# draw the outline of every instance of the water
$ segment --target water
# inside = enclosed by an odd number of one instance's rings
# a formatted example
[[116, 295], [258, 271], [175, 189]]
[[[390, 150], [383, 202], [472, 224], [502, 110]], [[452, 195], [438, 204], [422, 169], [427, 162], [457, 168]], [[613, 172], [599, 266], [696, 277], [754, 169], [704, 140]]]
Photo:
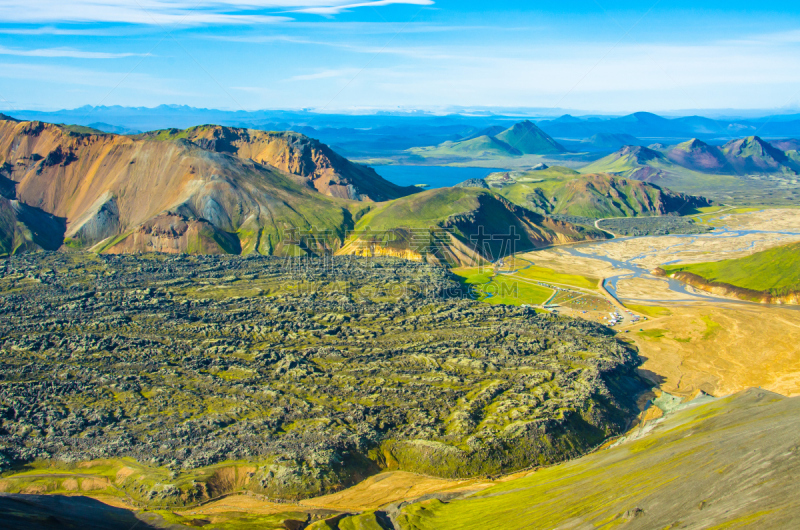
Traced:
[[411, 166], [392, 165], [388, 166], [372, 166], [379, 174], [387, 180], [399, 186], [412, 186], [425, 183], [429, 189], [435, 188], [450, 187], [469, 179], [481, 179], [486, 177], [491, 173], [507, 171], [506, 169], [469, 167], [423, 166]]

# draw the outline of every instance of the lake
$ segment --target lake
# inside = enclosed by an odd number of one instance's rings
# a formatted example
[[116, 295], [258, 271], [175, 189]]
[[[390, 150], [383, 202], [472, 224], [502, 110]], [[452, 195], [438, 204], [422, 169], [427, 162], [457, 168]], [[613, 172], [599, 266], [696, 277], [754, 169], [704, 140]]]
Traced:
[[450, 187], [469, 179], [482, 179], [492, 173], [507, 171], [506, 169], [469, 167], [421, 166], [388, 165], [390, 166], [372, 166], [383, 178], [399, 186], [411, 186], [419, 184], [428, 184], [428, 189]]

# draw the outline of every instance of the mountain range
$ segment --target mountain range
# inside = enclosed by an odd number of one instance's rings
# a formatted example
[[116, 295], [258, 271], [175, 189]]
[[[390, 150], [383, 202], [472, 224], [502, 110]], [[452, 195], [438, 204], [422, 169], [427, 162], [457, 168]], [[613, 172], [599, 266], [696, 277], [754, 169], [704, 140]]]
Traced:
[[[562, 242], [604, 237], [600, 232], [554, 221], [512, 204], [496, 194], [471, 190], [418, 193], [419, 188], [401, 188], [386, 181], [369, 168], [351, 163], [320, 142], [296, 133], [276, 133], [212, 126], [156, 131], [136, 136], [105, 135], [89, 129], [7, 119], [0, 121], [0, 186], [0, 238], [4, 255], [35, 248], [54, 250], [62, 246], [115, 253], [158, 251], [170, 252], [290, 255], [338, 252], [374, 252], [401, 255], [438, 262], [479, 263], [488, 257], [479, 250], [471, 249], [470, 235], [500, 212], [504, 234], [513, 226], [518, 227], [526, 248]], [[379, 229], [403, 236], [404, 244], [376, 248], [373, 233], [363, 234], [372, 226], [364, 219], [374, 219]], [[437, 231], [432, 249], [420, 251], [401, 229], [408, 227]], [[388, 209], [410, 215], [380, 215]], [[374, 201], [394, 200], [381, 206]], [[459, 199], [446, 194], [461, 193]]]
[[[619, 150], [584, 167], [582, 173], [606, 172], [644, 180], [679, 172], [683, 169], [704, 173], [730, 175], [769, 174], [796, 175], [800, 170], [800, 159], [796, 150], [784, 151], [756, 136], [752, 136], [730, 141], [721, 147], [708, 144], [696, 138], [673, 146], [666, 146], [658, 144], [648, 147], [638, 146], [625, 146]], [[792, 143], [784, 142], [779, 145], [792, 147]]]

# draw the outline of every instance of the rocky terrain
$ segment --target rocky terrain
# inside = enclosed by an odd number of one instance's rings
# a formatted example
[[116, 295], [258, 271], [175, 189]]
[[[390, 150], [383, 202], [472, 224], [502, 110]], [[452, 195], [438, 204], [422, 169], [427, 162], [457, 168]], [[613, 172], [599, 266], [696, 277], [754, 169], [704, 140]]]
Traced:
[[[642, 385], [633, 372], [639, 362], [636, 352], [601, 325], [534, 313], [533, 309], [484, 305], [460, 298], [460, 288], [442, 268], [396, 259], [319, 258], [302, 260], [254, 257], [144, 255], [140, 257], [52, 253], [16, 255], [1, 264], [0, 275], [0, 450], [4, 471], [29, 463], [46, 461], [63, 470], [87, 461], [126, 459], [113, 484], [135, 502], [185, 505], [242, 488], [280, 499], [300, 498], [337, 490], [385, 467], [448, 477], [494, 474], [579, 456], [609, 436], [621, 432], [636, 412], [633, 397]], [[238, 472], [198, 474], [198, 468], [238, 461]], [[140, 465], [158, 471], [158, 480], [147, 481], [131, 470]], [[3, 490], [15, 493], [16, 483], [0, 480]]]

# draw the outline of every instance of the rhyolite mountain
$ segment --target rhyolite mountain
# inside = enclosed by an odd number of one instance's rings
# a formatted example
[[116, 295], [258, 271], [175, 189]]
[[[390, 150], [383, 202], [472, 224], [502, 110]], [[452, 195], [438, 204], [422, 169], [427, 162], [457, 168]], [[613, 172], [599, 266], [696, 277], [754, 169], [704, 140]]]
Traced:
[[136, 137], [143, 139], [169, 140], [186, 139], [207, 150], [232, 155], [274, 167], [305, 178], [310, 186], [326, 195], [353, 200], [382, 201], [394, 199], [416, 192], [418, 188], [410, 187], [406, 188], [395, 185], [382, 178], [371, 168], [351, 162], [336, 153], [329, 146], [301, 134], [290, 132], [269, 132], [212, 125], [204, 125], [183, 130], [171, 129], [149, 132]]
[[[0, 170], [3, 199], [0, 209], [0, 253], [7, 255], [36, 248], [53, 249], [62, 246], [111, 253], [154, 252], [212, 254], [218, 253], [280, 255], [360, 252], [358, 232], [367, 226], [362, 221], [366, 213], [379, 207], [373, 200], [392, 198], [399, 208], [406, 203], [437, 214], [424, 222], [453, 234], [455, 246], [471, 244], [468, 235], [477, 228], [491, 199], [458, 202], [459, 208], [440, 208], [438, 194], [395, 198], [419, 189], [394, 186], [366, 167], [350, 163], [322, 144], [295, 133], [269, 133], [211, 126], [153, 132], [134, 137], [95, 133], [85, 128], [0, 119]], [[593, 232], [540, 217], [526, 219], [531, 213], [515, 207], [504, 211], [521, 219], [507, 223], [502, 232], [515, 223], [536, 233], [532, 223], [552, 224], [531, 245], [595, 238]], [[389, 219], [382, 229], [395, 231], [416, 220], [412, 216]], [[478, 251], [454, 262], [479, 262], [486, 258]], [[444, 262], [433, 253], [416, 254], [410, 257]]]

